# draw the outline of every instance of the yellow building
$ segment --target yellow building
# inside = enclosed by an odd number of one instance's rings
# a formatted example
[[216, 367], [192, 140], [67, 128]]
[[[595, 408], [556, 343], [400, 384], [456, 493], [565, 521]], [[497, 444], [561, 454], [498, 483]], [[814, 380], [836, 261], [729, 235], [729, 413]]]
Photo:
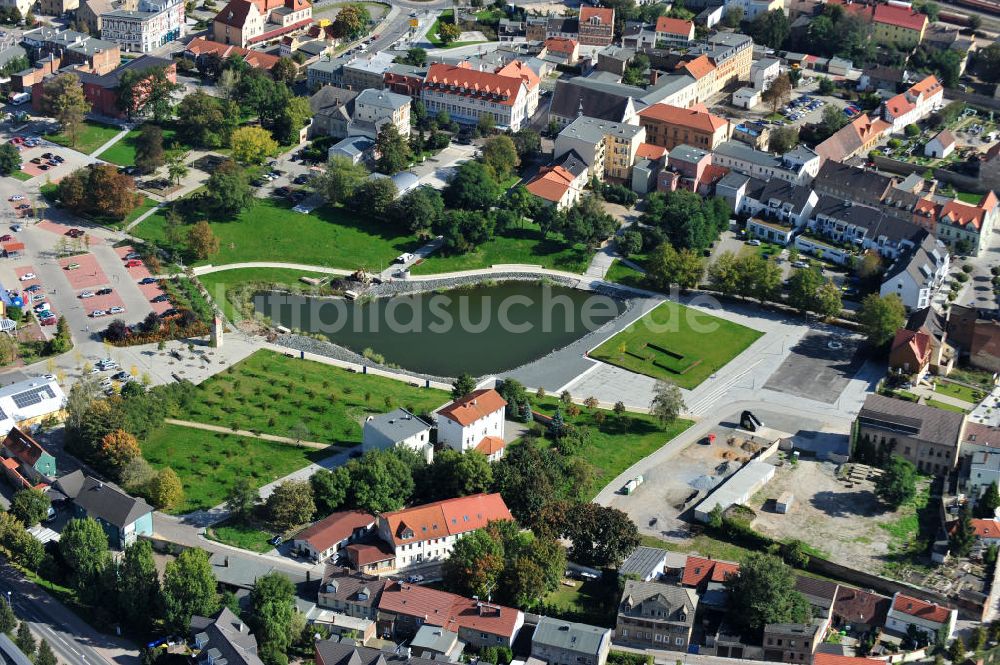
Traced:
[[886, 4], [880, 4], [875, 7], [873, 15], [873, 38], [881, 45], [894, 45], [901, 48], [912, 48], [921, 43], [924, 37], [928, 23], [927, 16], [910, 8]]

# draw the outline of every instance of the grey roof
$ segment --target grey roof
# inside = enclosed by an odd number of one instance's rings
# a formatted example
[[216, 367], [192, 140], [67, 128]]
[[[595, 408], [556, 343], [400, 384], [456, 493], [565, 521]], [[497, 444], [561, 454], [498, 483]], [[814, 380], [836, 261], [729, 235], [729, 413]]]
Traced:
[[57, 479], [54, 486], [58, 490], [69, 499], [75, 499], [79, 493], [83, 485], [85, 477], [81, 470], [76, 470]]
[[380, 108], [394, 110], [402, 108], [409, 105], [411, 101], [411, 97], [383, 90], [378, 90], [369, 88], [360, 92], [355, 100], [355, 105], [364, 104]]
[[765, 69], [770, 67], [774, 65], [780, 65], [780, 60], [775, 58], [763, 58], [753, 62], [752, 67]]
[[296, 50], [311, 56], [318, 56], [326, 52], [330, 45], [322, 40], [316, 39], [304, 43], [298, 46]]
[[80, 53], [91, 55], [97, 52], [118, 47], [115, 42], [103, 40], [74, 30], [62, 30], [51, 27], [44, 27], [25, 33], [24, 38], [41, 41], [53, 47], [69, 50]]
[[636, 51], [634, 48], [627, 48], [615, 45], [608, 45], [598, 51], [598, 57], [606, 57], [626, 61], [630, 60], [635, 57]]
[[430, 429], [430, 425], [404, 408], [397, 408], [391, 412], [369, 417], [365, 423], [365, 427], [371, 427], [393, 441], [401, 441], [419, 433]]
[[823, 216], [867, 229], [866, 236], [873, 241], [882, 236], [888, 241], [898, 244], [906, 240], [916, 246], [923, 243], [928, 234], [926, 230], [908, 221], [889, 215], [869, 206], [858, 204], [833, 196], [821, 195], [812, 213], [814, 217]]
[[160, 67], [168, 67], [173, 64], [173, 60], [147, 55], [143, 55], [121, 65], [111, 72], [103, 75], [91, 74], [77, 70], [75, 72], [81, 81], [93, 84], [109, 90], [117, 88], [121, 78], [126, 71], [136, 71], [141, 72]]
[[928, 406], [870, 393], [858, 415], [858, 420], [862, 425], [890, 431], [898, 432], [925, 442], [947, 446], [957, 446], [960, 432], [965, 419], [965, 414], [943, 410]]
[[191, 623], [192, 632], [204, 634], [208, 639], [208, 644], [203, 648], [216, 650], [221, 657], [225, 659], [228, 665], [263, 665], [257, 654], [257, 642], [247, 625], [225, 606], [213, 619], [197, 616], [192, 616]]
[[18, 45], [13, 45], [0, 51], [0, 67], [15, 59], [21, 57], [26, 57], [27, 53], [24, 48]]
[[440, 662], [418, 657], [408, 657], [394, 651], [384, 651], [377, 649], [345, 643], [331, 639], [318, 641], [315, 645], [317, 660], [321, 659], [324, 665], [441, 665]]
[[802, 210], [813, 193], [812, 188], [773, 178], [764, 183], [760, 190], [753, 195], [757, 200], [765, 203], [771, 200], [777, 200], [783, 203], [790, 203], [795, 211]]
[[427, 72], [427, 66], [420, 67], [402, 63], [393, 63], [386, 72], [388, 72], [401, 75], [425, 77]]
[[349, 137], [344, 139], [332, 146], [329, 150], [352, 158], [359, 157], [370, 149], [374, 147], [375, 143], [371, 138], [357, 136], [359, 137]]
[[603, 140], [603, 136], [612, 135], [629, 139], [644, 130], [641, 126], [606, 120], [586, 116], [582, 116], [577, 118], [560, 132], [560, 136], [566, 136], [580, 139], [586, 141], [596, 143]]
[[579, 33], [579, 20], [575, 17], [550, 17], [547, 22], [546, 29], [548, 32]]
[[816, 634], [825, 624], [815, 624], [811, 623], [807, 624], [799, 623], [777, 623], [773, 624], [766, 624], [764, 628], [764, 634], [800, 635], [810, 637]]
[[309, 65], [306, 71], [319, 71], [331, 73], [341, 70], [344, 66], [349, 61], [349, 57], [339, 57], [341, 58], [322, 59]]
[[[689, 626], [693, 625], [695, 612], [698, 602], [698, 597], [694, 589], [681, 587], [664, 583], [626, 580], [620, 602], [619, 613], [630, 614], [635, 607], [649, 600], [655, 600], [666, 608], [668, 616], [661, 620]], [[685, 618], [681, 621], [677, 614], [682, 609]]]
[[667, 555], [667, 550], [645, 546], [638, 546], [619, 567], [619, 575], [635, 574], [646, 580], [662, 567]]
[[721, 143], [714, 149], [714, 153], [761, 166], [771, 168], [783, 168], [783, 163], [781, 158], [762, 151], [757, 150], [741, 142], [730, 140]]
[[12, 665], [32, 665], [32, 662], [10, 638], [6, 633], [0, 633], [0, 649], [4, 656], [4, 660]]
[[721, 187], [735, 190], [746, 185], [751, 185], [752, 181], [757, 180], [750, 176], [736, 171], [728, 171], [716, 184], [716, 188]]
[[707, 151], [685, 144], [681, 144], [670, 150], [668, 154], [668, 160], [677, 160], [692, 163], [699, 161], [709, 154]]
[[693, 77], [686, 73], [684, 74], [676, 74], [661, 76], [653, 86], [641, 98], [641, 102], [647, 105], [652, 105], [660, 102], [681, 90], [697, 82]]
[[930, 333], [939, 340], [943, 338], [947, 328], [947, 322], [945, 317], [932, 306], [928, 306], [920, 310], [916, 310], [908, 317], [905, 328], [911, 331], [918, 331], [922, 328], [926, 329]]
[[576, 117], [580, 115], [606, 120], [621, 121], [624, 117], [625, 111], [629, 103], [645, 94], [642, 88], [613, 83], [582, 77], [575, 77], [567, 81], [557, 80], [550, 107], [550, 113], [565, 117]]
[[335, 566], [328, 566], [320, 586], [320, 592], [336, 600], [345, 602], [349, 601], [356, 604], [375, 607], [388, 580], [374, 576], [370, 576], [359, 572], [353, 572], [349, 569]]
[[103, 13], [101, 17], [126, 18], [132, 18], [143, 21], [156, 17], [161, 12], [152, 12], [128, 10], [111, 10], [113, 11]]
[[752, 41], [749, 36], [739, 33], [718, 32], [712, 35], [707, 39], [708, 43], [732, 48], [746, 45], [748, 41]]
[[543, 616], [539, 621], [532, 638], [532, 645], [538, 644], [565, 650], [591, 655], [596, 655], [601, 653], [604, 644], [612, 639], [610, 629], [579, 623], [565, 621]]
[[119, 528], [123, 528], [133, 523], [142, 516], [152, 512], [153, 508], [141, 498], [132, 497], [112, 484], [103, 482], [88, 476], [84, 480], [74, 499], [75, 503], [86, 511], [88, 515], [98, 517], [104, 521]]
[[883, 281], [887, 281], [903, 273], [908, 273], [915, 283], [919, 285], [926, 284], [936, 273], [948, 256], [944, 243], [927, 234], [921, 243], [905, 254], [899, 257], [887, 271]]
[[562, 156], [562, 161], [558, 164], [577, 177], [588, 170], [588, 166], [576, 152], [571, 150]]
[[796, 579], [795, 589], [808, 598], [814, 598], [822, 601], [823, 606], [832, 606], [836, 597], [839, 586], [836, 582], [798, 575]]
[[860, 192], [869, 198], [880, 200], [892, 184], [893, 178], [875, 172], [855, 167], [832, 160], [826, 160], [821, 167], [814, 181], [814, 186], [818, 191], [829, 190]]
[[422, 649], [444, 654], [449, 653], [454, 647], [458, 639], [458, 634], [440, 627], [428, 624], [424, 624], [417, 631], [410, 643], [411, 648]]
[[314, 115], [341, 111], [345, 113], [348, 121], [353, 113], [354, 101], [358, 96], [358, 92], [330, 85], [324, 85], [309, 99], [311, 109]]

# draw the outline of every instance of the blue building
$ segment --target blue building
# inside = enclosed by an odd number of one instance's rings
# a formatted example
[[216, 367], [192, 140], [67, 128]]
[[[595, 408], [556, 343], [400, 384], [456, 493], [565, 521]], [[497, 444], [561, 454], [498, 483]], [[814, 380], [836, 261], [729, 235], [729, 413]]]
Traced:
[[123, 549], [128, 545], [134, 543], [139, 536], [150, 536], [153, 532], [153, 508], [142, 499], [132, 497], [113, 485], [85, 475], [78, 470], [59, 478], [54, 487], [73, 502], [75, 516], [79, 518], [90, 517], [99, 522], [107, 534], [110, 546], [115, 549]]

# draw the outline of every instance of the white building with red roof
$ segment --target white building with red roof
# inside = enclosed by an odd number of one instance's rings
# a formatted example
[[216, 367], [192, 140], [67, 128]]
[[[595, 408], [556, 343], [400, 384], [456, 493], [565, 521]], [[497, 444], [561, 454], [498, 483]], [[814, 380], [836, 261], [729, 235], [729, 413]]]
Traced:
[[292, 546], [294, 550], [306, 555], [316, 561], [321, 562], [335, 556], [350, 543], [355, 542], [371, 532], [375, 525], [376, 517], [364, 511], [353, 510], [336, 512], [323, 519], [317, 521], [294, 536]]
[[655, 30], [657, 43], [663, 42], [669, 45], [682, 45], [691, 42], [695, 36], [695, 27], [693, 21], [662, 16], [657, 19]]
[[895, 96], [885, 102], [883, 108], [883, 119], [892, 125], [891, 133], [901, 133], [907, 125], [917, 123], [944, 105], [944, 87], [934, 75], [930, 75], [912, 86], [906, 91]]
[[306, 28], [312, 21], [312, 6], [307, 0], [230, 0], [216, 16], [213, 21], [211, 32], [213, 40], [225, 44], [232, 44], [243, 47], [277, 38], [294, 31]]
[[483, 115], [491, 116], [497, 129], [518, 131], [529, 121], [537, 108], [539, 95], [540, 79], [529, 67], [520, 61], [515, 60], [492, 72], [475, 69], [467, 61], [457, 65], [438, 63], [430, 65], [420, 94], [428, 113], [435, 114], [445, 110], [456, 122], [466, 124], [477, 124]]
[[971, 521], [975, 537], [986, 545], [1000, 545], [1000, 521], [996, 517], [989, 519], [972, 519]]
[[892, 604], [886, 618], [885, 630], [901, 635], [906, 635], [911, 626], [924, 633], [932, 643], [938, 639], [939, 632], [943, 627], [945, 631], [944, 638], [949, 641], [953, 634], [957, 617], [957, 610], [948, 608], [899, 593], [893, 596]]
[[457, 540], [465, 534], [484, 527], [492, 521], [513, 521], [513, 517], [499, 493], [487, 494], [478, 494], [430, 503], [383, 514], [378, 517], [377, 534], [392, 550], [395, 559], [385, 568], [401, 569], [448, 558]]
[[504, 430], [506, 402], [495, 389], [480, 389], [450, 403], [437, 412], [438, 443], [446, 445], [462, 453], [475, 449], [491, 457], [489, 450], [493, 450], [491, 460], [499, 459], [503, 454]]
[[976, 257], [986, 246], [1000, 214], [1000, 200], [993, 191], [988, 191], [977, 204], [969, 204], [956, 199], [943, 204], [937, 214], [936, 234], [939, 239], [953, 247], [959, 244], [965, 245], [960, 253], [967, 253]]

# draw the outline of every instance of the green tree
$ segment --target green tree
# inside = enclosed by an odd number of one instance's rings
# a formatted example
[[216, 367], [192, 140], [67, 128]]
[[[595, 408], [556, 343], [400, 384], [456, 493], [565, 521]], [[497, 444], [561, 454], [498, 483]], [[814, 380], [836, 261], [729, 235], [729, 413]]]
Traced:
[[181, 552], [176, 559], [167, 563], [164, 571], [163, 584], [163, 597], [166, 621], [171, 629], [177, 631], [189, 630], [191, 615], [211, 616], [220, 608], [220, 600], [216, 588], [216, 583], [209, 560], [209, 556], [203, 549], [191, 548]]
[[703, 258], [696, 252], [690, 249], [684, 249], [677, 251], [670, 243], [662, 243], [651, 252], [647, 262], [647, 275], [657, 288], [665, 291], [675, 284], [684, 289], [694, 288], [700, 283], [705, 271], [705, 263]]
[[10, 604], [4, 599], [0, 601], [0, 632], [9, 635], [14, 631], [17, 625], [17, 619], [12, 609]]
[[150, 173], [165, 163], [165, 157], [162, 131], [157, 125], [145, 124], [136, 138], [135, 145], [136, 152], [135, 165], [144, 173]]
[[429, 233], [431, 229], [438, 225], [444, 214], [444, 201], [440, 192], [427, 184], [411, 190], [398, 199], [393, 207], [393, 215], [400, 226], [417, 233]]
[[917, 473], [916, 468], [910, 461], [898, 456], [893, 456], [889, 461], [882, 475], [875, 482], [875, 492], [877, 496], [894, 510], [914, 497], [916, 492], [916, 483]]
[[403, 507], [412, 495], [415, 486], [412, 468], [395, 449], [386, 451], [371, 451], [358, 460], [352, 460], [349, 470], [352, 478], [351, 501], [353, 506], [377, 514], [397, 510]]
[[305, 480], [288, 480], [276, 486], [265, 502], [265, 511], [271, 524], [280, 530], [284, 530], [311, 520], [316, 511], [316, 507], [313, 499], [312, 488], [309, 482]]
[[147, 497], [156, 508], [161, 510], [173, 508], [183, 503], [184, 499], [184, 492], [182, 483], [176, 472], [171, 467], [163, 467], [150, 481], [147, 488]]
[[825, 76], [819, 78], [818, 86], [818, 90], [821, 95], [832, 95], [835, 91], [835, 83], [829, 78]]
[[791, 32], [789, 20], [782, 9], [775, 9], [759, 15], [751, 21], [746, 31], [748, 35], [752, 37], [755, 43], [762, 44], [775, 49], [781, 48]]
[[350, 203], [351, 208], [357, 213], [383, 220], [387, 219], [398, 192], [397, 187], [390, 177], [368, 178], [357, 187]]
[[412, 155], [407, 141], [400, 133], [394, 123], [386, 123], [378, 134], [376, 142], [376, 151], [380, 154], [375, 166], [379, 172], [388, 175], [392, 175], [408, 167], [412, 159]]
[[285, 665], [287, 661], [286, 653], [292, 642], [292, 625], [295, 612], [295, 590], [293, 584], [283, 573], [271, 572], [257, 579], [250, 594], [250, 617], [252, 618], [253, 630], [258, 642], [261, 659], [268, 665]]
[[827, 137], [835, 133], [848, 123], [848, 119], [838, 107], [834, 105], [826, 105], [823, 110], [820, 123], [820, 128], [823, 136]]
[[974, 652], [978, 653], [984, 650], [987, 644], [988, 635], [986, 629], [981, 625], [977, 625], [974, 630], [970, 642], [970, 646]]
[[294, 145], [299, 143], [301, 131], [313, 115], [309, 101], [306, 97], [294, 96], [288, 100], [275, 119], [273, 130], [273, 136], [279, 142], [286, 145]]
[[482, 160], [491, 169], [498, 180], [503, 180], [509, 177], [520, 164], [520, 160], [517, 148], [511, 137], [504, 135], [489, 137], [482, 147]]
[[48, 642], [44, 639], [39, 642], [38, 652], [35, 659], [35, 665], [58, 665], [57, 659]]
[[742, 559], [737, 573], [728, 577], [725, 584], [729, 592], [729, 619], [744, 634], [759, 633], [767, 623], [804, 623], [810, 620], [810, 608], [808, 602], [795, 588], [795, 577], [791, 569], [775, 556], [758, 552], [751, 552]]
[[86, 116], [90, 111], [90, 105], [84, 94], [83, 86], [78, 76], [72, 73], [64, 73], [51, 78], [43, 84], [43, 92], [41, 102], [42, 112], [56, 119], [63, 131], [70, 140], [70, 144], [75, 146], [79, 136], [79, 131]]
[[480, 493], [489, 492], [493, 482], [492, 466], [486, 456], [474, 449], [464, 453], [449, 448], [445, 449], [435, 454], [433, 463], [429, 468], [431, 482], [428, 483], [433, 492], [433, 498], [438, 500]]
[[485, 597], [490, 590], [496, 587], [505, 565], [503, 546], [487, 529], [479, 529], [464, 536], [456, 542], [452, 552], [442, 565], [442, 574], [446, 587], [450, 590], [461, 595]]
[[872, 293], [864, 298], [857, 313], [857, 318], [870, 344], [879, 348], [888, 343], [894, 336], [897, 330], [902, 327], [906, 319], [906, 312], [905, 307], [898, 295], [893, 294], [883, 297], [876, 293]]
[[27, 527], [33, 527], [47, 517], [51, 502], [48, 496], [40, 490], [32, 488], [25, 488], [15, 493], [11, 502], [10, 513]]
[[972, 521], [971, 512], [967, 504], [962, 507], [957, 522], [950, 533], [949, 542], [951, 551], [958, 557], [967, 557], [972, 548], [976, 539], [975, 531]]
[[276, 80], [289, 85], [293, 84], [298, 73], [298, 67], [293, 59], [284, 55], [277, 61], [271, 69], [271, 76]]
[[418, 67], [426, 66], [427, 60], [427, 52], [425, 49], [417, 47], [408, 48], [407, 54], [403, 58], [403, 63]]
[[355, 164], [350, 158], [338, 155], [330, 158], [325, 173], [313, 179], [312, 183], [315, 190], [322, 195], [330, 202], [336, 204], [342, 204], [349, 201], [357, 189], [368, 177], [369, 173], [363, 164]]
[[472, 376], [467, 373], [461, 373], [455, 381], [452, 387], [452, 399], [455, 400], [459, 399], [473, 392], [476, 388], [476, 381]]
[[734, 6], [728, 9], [725, 14], [723, 19], [723, 23], [726, 27], [733, 28], [738, 28], [742, 22], [744, 17], [744, 11], [742, 7]]
[[343, 506], [348, 498], [352, 484], [350, 475], [346, 467], [341, 466], [331, 470], [321, 470], [310, 477], [314, 500], [319, 514], [330, 514]]
[[199, 89], [181, 99], [177, 109], [177, 117], [174, 123], [178, 139], [191, 146], [201, 148], [216, 148], [228, 145], [232, 132], [239, 126], [240, 116], [239, 108], [235, 102], [214, 97]]
[[119, 613], [123, 621], [132, 629], [139, 632], [149, 631], [152, 622], [161, 615], [162, 603], [160, 584], [158, 574], [153, 557], [153, 551], [150, 542], [145, 540], [139, 540], [126, 547], [118, 575], [118, 603]]
[[446, 46], [458, 39], [461, 34], [461, 31], [459, 27], [453, 23], [440, 22], [439, 24], [438, 37], [442, 44]]
[[471, 210], [487, 210], [501, 197], [502, 189], [487, 167], [483, 163], [476, 161], [468, 161], [458, 166], [454, 176], [445, 189], [444, 194], [445, 202], [449, 208]]
[[654, 395], [650, 405], [650, 413], [664, 426], [668, 426], [676, 420], [685, 407], [683, 396], [680, 390], [675, 384], [657, 380], [654, 390]]
[[14, 641], [18, 648], [30, 659], [34, 657], [36, 649], [36, 642], [30, 629], [29, 625], [26, 620], [22, 620], [19, 625]]
[[814, 311], [816, 307], [817, 293], [824, 281], [820, 272], [816, 268], [796, 269], [788, 282], [788, 303], [804, 314], [809, 311]]
[[8, 143], [0, 144], [0, 175], [4, 176], [8, 176], [20, 169], [22, 165], [22, 161], [19, 150], [12, 144]]
[[789, 151], [797, 145], [799, 141], [799, 129], [793, 125], [778, 127], [771, 130], [768, 147], [771, 152], [783, 154]]
[[183, 161], [186, 157], [186, 153], [181, 154], [175, 154], [168, 158], [167, 163], [167, 172], [169, 180], [176, 186], [180, 185], [182, 180], [189, 174], [189, 170]]
[[125, 112], [129, 119], [151, 115], [157, 124], [162, 124], [171, 117], [172, 95], [183, 87], [171, 81], [164, 66], [141, 69], [126, 70], [119, 79], [117, 87], [117, 106]]
[[206, 188], [206, 208], [219, 216], [228, 217], [235, 215], [252, 204], [255, 198], [245, 171], [231, 160], [226, 160], [213, 171], [208, 180]]
[[85, 601], [96, 600], [100, 592], [98, 580], [111, 561], [107, 535], [97, 521], [91, 518], [71, 519], [64, 528], [59, 541], [59, 550], [70, 572], [71, 583]]
[[259, 501], [259, 493], [249, 476], [238, 476], [226, 496], [225, 506], [231, 517], [240, 523], [246, 524], [252, 516]]
[[996, 481], [989, 484], [983, 493], [976, 502], [976, 516], [979, 518], [990, 519], [995, 516], [997, 508], [1000, 507], [1000, 495]]
[[366, 6], [361, 3], [352, 3], [341, 7], [332, 25], [334, 36], [339, 38], [356, 39], [365, 33], [371, 20], [370, 14]]
[[572, 560], [583, 565], [599, 567], [617, 567], [640, 543], [638, 529], [626, 513], [614, 508], [607, 507], [592, 503], [580, 503], [572, 506], [567, 513], [563, 535], [572, 542], [569, 554]]
[[951, 643], [948, 650], [949, 658], [952, 663], [956, 665], [964, 661], [967, 654], [967, 650], [963, 640], [960, 636], [956, 636]]

